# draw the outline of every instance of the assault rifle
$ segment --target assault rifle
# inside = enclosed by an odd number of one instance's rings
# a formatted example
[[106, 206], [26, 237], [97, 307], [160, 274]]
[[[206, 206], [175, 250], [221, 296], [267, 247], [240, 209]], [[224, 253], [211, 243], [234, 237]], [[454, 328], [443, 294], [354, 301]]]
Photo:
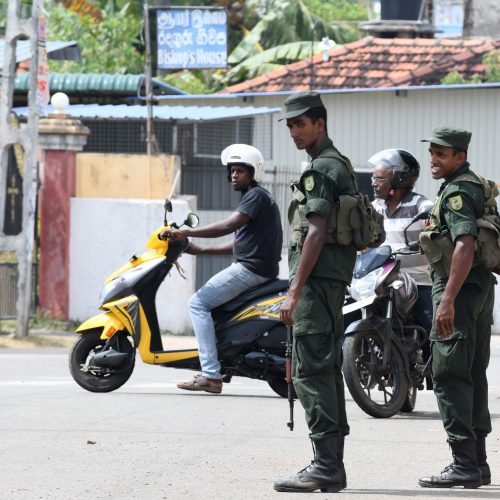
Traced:
[[288, 392], [288, 398], [290, 414], [290, 418], [287, 424], [291, 432], [293, 431], [294, 425], [294, 393], [292, 379], [292, 327], [287, 325], [286, 351], [285, 349], [285, 374]]

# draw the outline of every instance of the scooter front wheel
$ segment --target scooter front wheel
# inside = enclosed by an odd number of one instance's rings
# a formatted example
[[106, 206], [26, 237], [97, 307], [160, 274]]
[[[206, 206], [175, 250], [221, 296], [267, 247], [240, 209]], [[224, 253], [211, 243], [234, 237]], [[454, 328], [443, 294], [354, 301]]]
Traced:
[[83, 388], [91, 392], [110, 392], [119, 388], [129, 379], [134, 369], [135, 361], [135, 349], [127, 335], [123, 333], [116, 333], [114, 336], [113, 349], [128, 355], [118, 368], [101, 368], [92, 364], [92, 357], [101, 352], [107, 341], [100, 338], [102, 331], [101, 329], [95, 329], [82, 334], [76, 340], [71, 349], [69, 357], [69, 366], [70, 372], [74, 380]]
[[404, 403], [408, 390], [407, 380], [404, 374], [404, 363], [400, 353], [396, 349], [392, 349], [390, 361], [385, 368], [383, 364], [384, 342], [379, 334], [374, 331], [361, 331], [346, 337], [343, 346], [343, 368], [346, 384], [354, 400], [363, 411], [376, 418], [388, 418], [399, 412]]

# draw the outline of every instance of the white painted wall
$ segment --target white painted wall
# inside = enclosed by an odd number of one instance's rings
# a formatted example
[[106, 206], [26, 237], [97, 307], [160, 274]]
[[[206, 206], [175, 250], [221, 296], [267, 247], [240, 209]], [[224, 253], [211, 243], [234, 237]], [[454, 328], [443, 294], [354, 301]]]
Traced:
[[[163, 201], [80, 198], [72, 198], [71, 203], [70, 279], [69, 315], [71, 320], [80, 322], [98, 313], [98, 298], [104, 280], [113, 272], [128, 261], [132, 255], [142, 253], [151, 233], [163, 224]], [[195, 288], [195, 258], [185, 254], [179, 260], [188, 277], [187, 281], [181, 278], [174, 267], [158, 291], [157, 304], [160, 328], [175, 334], [184, 334], [192, 331], [191, 323], [187, 309], [187, 301]], [[189, 211], [193, 211], [194, 197], [187, 197], [172, 200], [173, 212], [168, 214], [169, 221], [182, 222]]]

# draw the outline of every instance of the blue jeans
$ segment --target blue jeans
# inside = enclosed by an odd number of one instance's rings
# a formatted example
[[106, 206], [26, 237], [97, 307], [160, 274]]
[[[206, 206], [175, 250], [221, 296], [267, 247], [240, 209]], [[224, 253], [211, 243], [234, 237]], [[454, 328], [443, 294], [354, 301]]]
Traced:
[[211, 314], [212, 309], [236, 297], [245, 291], [269, 280], [270, 278], [260, 276], [248, 270], [241, 263], [233, 263], [232, 265], [215, 275], [189, 299], [188, 306], [195, 334], [198, 342], [200, 363], [203, 376], [215, 379], [221, 378], [214, 324]]

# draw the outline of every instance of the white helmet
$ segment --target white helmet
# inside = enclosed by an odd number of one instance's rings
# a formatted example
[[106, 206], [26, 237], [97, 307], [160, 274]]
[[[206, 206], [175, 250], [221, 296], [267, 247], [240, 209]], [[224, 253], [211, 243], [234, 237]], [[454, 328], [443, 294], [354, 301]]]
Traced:
[[245, 144], [233, 144], [224, 149], [221, 154], [221, 161], [224, 166], [228, 166], [228, 170], [231, 164], [240, 163], [253, 168], [252, 176], [254, 181], [258, 183], [262, 181], [264, 177], [264, 159], [262, 153], [255, 147]]

